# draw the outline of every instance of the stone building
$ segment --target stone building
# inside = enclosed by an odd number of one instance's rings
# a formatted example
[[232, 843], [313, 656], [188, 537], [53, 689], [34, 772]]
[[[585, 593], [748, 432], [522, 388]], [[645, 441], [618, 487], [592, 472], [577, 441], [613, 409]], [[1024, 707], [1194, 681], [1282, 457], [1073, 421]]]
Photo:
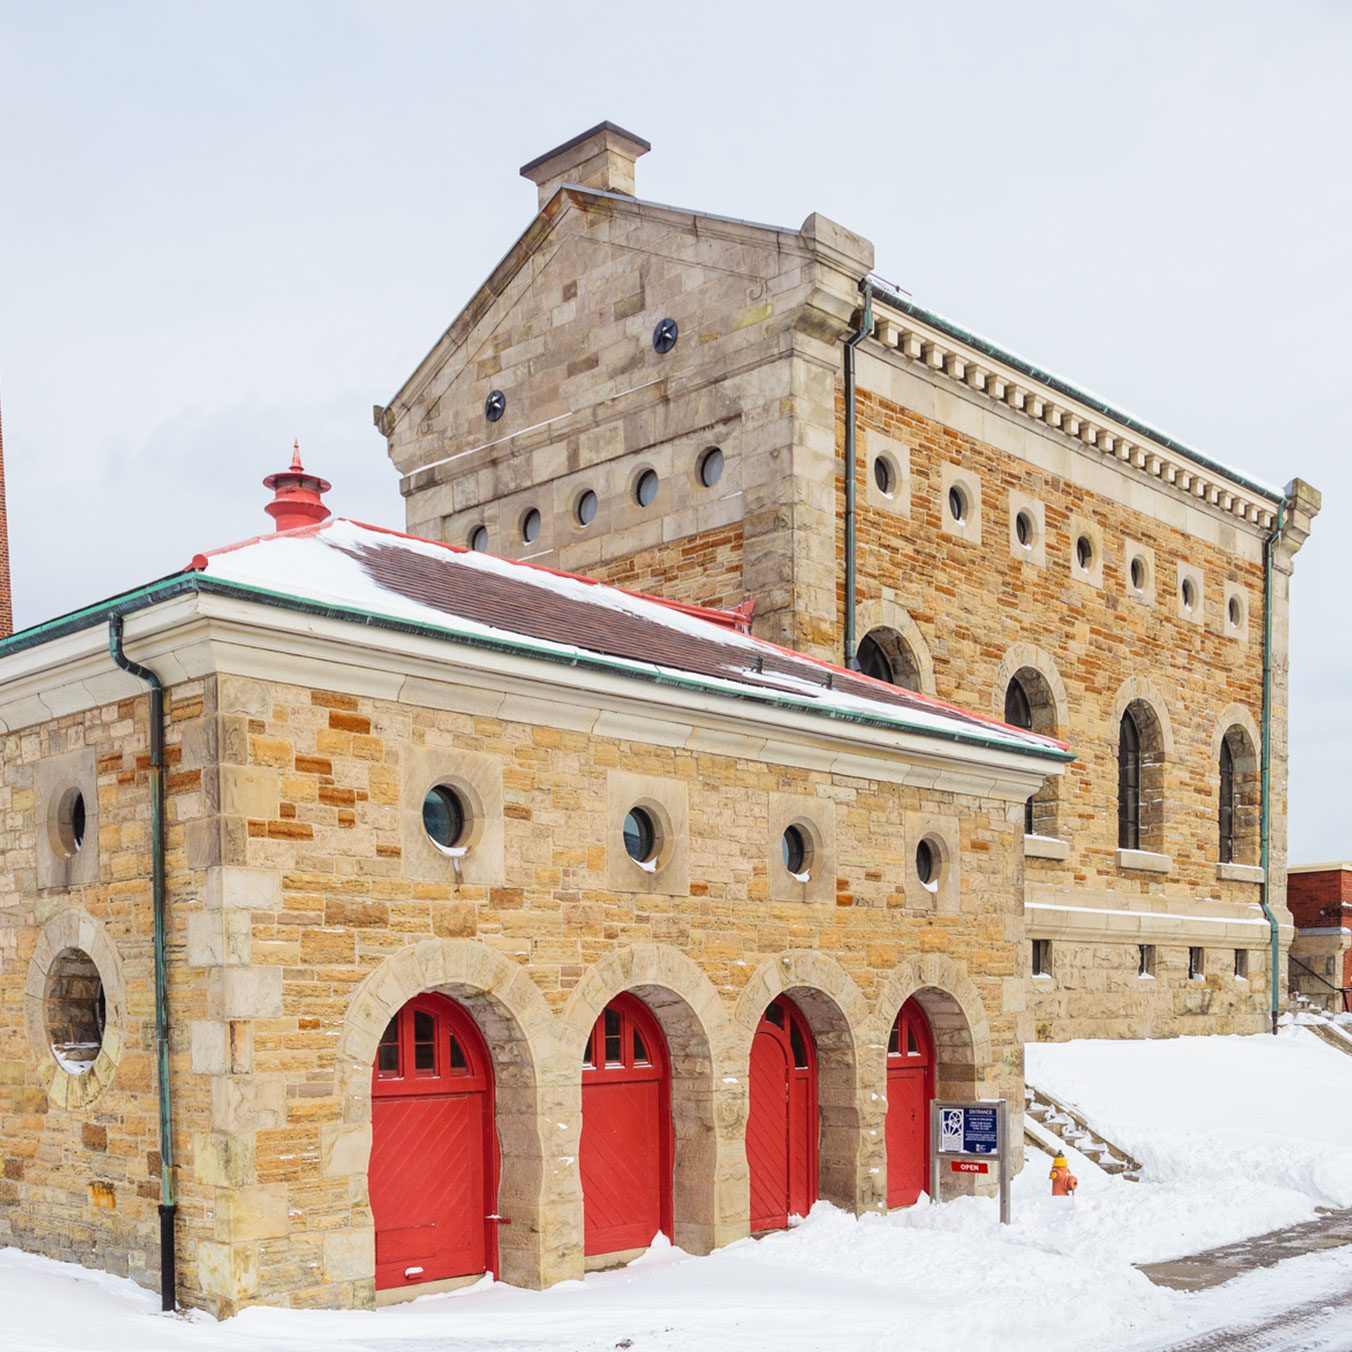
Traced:
[[[522, 168], [538, 186], [539, 214], [376, 420], [400, 475], [410, 532], [581, 572], [683, 601], [724, 608], [755, 598], [754, 631], [771, 640], [1066, 739], [1077, 761], [1032, 798], [1024, 843], [1032, 1007], [1038, 1038], [1259, 1031], [1272, 1009], [1266, 895], [1284, 954], [1292, 936], [1285, 896], [1288, 587], [1294, 559], [1319, 508], [1319, 494], [1297, 478], [1282, 493], [1222, 465], [902, 296], [875, 278], [870, 241], [814, 213], [795, 231], [637, 200], [634, 163], [648, 144], [605, 123]], [[1265, 712], [1270, 738], [1269, 860], [1263, 861], [1261, 761]], [[1264, 640], [1271, 654], [1271, 695], [1264, 701]]]
[[1296, 930], [1290, 953], [1290, 989], [1333, 1013], [1349, 1012], [1349, 997], [1352, 993], [1352, 862], [1344, 861], [1289, 866], [1288, 903]]
[[1021, 1108], [1026, 1013], [1021, 838], [1024, 800], [1070, 759], [1061, 744], [751, 638], [744, 613], [700, 610], [343, 521], [313, 524], [324, 483], [296, 464], [270, 481], [291, 501], [279, 534], [198, 558], [183, 573], [13, 637], [0, 647], [3, 841], [0, 853], [0, 1241], [122, 1272], [221, 1316], [250, 1303], [366, 1307], [492, 1273], [536, 1287], [632, 1256], [661, 1229], [693, 1253], [784, 1223], [821, 1196], [859, 1213], [914, 1201], [924, 1187], [929, 1098], [1005, 1097]]

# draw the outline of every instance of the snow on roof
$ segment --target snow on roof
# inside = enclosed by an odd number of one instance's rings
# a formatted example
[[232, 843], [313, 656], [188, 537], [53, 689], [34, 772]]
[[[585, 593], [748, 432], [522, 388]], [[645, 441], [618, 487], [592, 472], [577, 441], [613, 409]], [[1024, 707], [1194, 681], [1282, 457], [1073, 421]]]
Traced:
[[463, 641], [494, 640], [529, 645], [545, 659], [569, 660], [585, 654], [615, 660], [637, 670], [690, 676], [727, 693], [783, 702], [837, 717], [869, 719], [921, 734], [989, 742], [1055, 759], [1068, 759], [1062, 743], [800, 654], [742, 632], [746, 617], [738, 612], [703, 611], [528, 563], [516, 562], [343, 519], [332, 519], [319, 525], [263, 537], [194, 558], [189, 570], [218, 581], [372, 615], [429, 625]]

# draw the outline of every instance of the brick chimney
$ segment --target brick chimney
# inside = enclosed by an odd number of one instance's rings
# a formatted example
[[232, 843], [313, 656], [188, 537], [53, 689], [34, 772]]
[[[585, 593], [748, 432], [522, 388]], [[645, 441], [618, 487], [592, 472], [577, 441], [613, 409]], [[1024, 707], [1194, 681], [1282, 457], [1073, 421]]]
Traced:
[[538, 206], [541, 210], [563, 183], [635, 196], [635, 165], [637, 158], [652, 149], [649, 143], [606, 120], [522, 166], [520, 174], [538, 185]]
[[0, 637], [9, 636], [13, 631], [13, 614], [7, 526], [7, 514], [5, 494], [3, 457], [3, 426], [0, 418]]
[[264, 486], [274, 490], [274, 500], [265, 506], [265, 510], [274, 520], [276, 533], [319, 523], [330, 517], [330, 511], [321, 501], [322, 495], [331, 489], [331, 484], [322, 478], [306, 472], [301, 462], [297, 440], [294, 446], [293, 458], [289, 470], [268, 475], [263, 481]]

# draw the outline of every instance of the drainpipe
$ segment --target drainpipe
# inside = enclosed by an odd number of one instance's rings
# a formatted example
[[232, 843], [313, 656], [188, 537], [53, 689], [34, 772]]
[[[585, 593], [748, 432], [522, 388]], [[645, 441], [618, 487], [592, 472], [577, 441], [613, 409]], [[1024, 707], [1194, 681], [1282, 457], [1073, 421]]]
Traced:
[[170, 1110], [169, 1054], [166, 961], [166, 926], [163, 684], [153, 672], [128, 658], [123, 649], [123, 615], [117, 613], [109, 617], [109, 652], [117, 666], [149, 685], [150, 770], [154, 939], [155, 1008], [160, 1156], [161, 1164], [160, 1241], [161, 1305], [165, 1313], [176, 1309], [176, 1286], [174, 1228], [176, 1205], [173, 1165], [173, 1143]]
[[1270, 963], [1271, 1033], [1277, 1035], [1279, 1012], [1279, 943], [1278, 922], [1269, 904], [1270, 757], [1272, 654], [1273, 631], [1272, 605], [1274, 558], [1284, 530], [1287, 503], [1284, 499], [1278, 508], [1275, 530], [1265, 543], [1264, 556], [1264, 606], [1263, 673], [1261, 723], [1261, 828], [1262, 908], [1270, 927]]
[[864, 308], [859, 329], [846, 340], [844, 347], [845, 381], [845, 586], [844, 665], [849, 670], [859, 670], [856, 649], [856, 457], [857, 424], [855, 348], [873, 329], [872, 284], [866, 277], [859, 283], [864, 299]]

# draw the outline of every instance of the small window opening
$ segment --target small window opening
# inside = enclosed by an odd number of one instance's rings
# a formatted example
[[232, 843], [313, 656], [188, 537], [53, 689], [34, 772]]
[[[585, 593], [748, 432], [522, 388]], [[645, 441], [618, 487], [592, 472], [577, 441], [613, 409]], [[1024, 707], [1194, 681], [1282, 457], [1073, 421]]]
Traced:
[[779, 1028], [783, 1029], [785, 1025], [785, 1016], [783, 1007], [776, 1001], [767, 1006], [765, 1013], [766, 1020]]
[[1204, 950], [1200, 947], [1189, 947], [1189, 979], [1204, 979]]
[[796, 825], [790, 825], [785, 830], [782, 837], [782, 853], [785, 867], [791, 874], [802, 875], [806, 873], [809, 860], [809, 847], [804, 831]]
[[634, 807], [627, 813], [623, 828], [624, 846], [630, 858], [641, 864], [650, 862], [655, 854], [657, 839], [656, 832], [652, 818], [646, 810], [640, 807]]
[[488, 547], [488, 533], [486, 527], [482, 524], [475, 527], [472, 531], [469, 538], [469, 549], [474, 552], [486, 552]]
[[467, 1073], [469, 1069], [468, 1063], [461, 1045], [455, 1034], [451, 1031], [449, 1046], [449, 1064], [452, 1072]]
[[1221, 863], [1233, 863], [1235, 859], [1235, 790], [1233, 757], [1227, 740], [1222, 740], [1219, 761], [1219, 858]]
[[909, 1022], [907, 1025], [907, 1056], [919, 1055], [920, 1051], [915, 1034], [914, 1028]]
[[887, 1051], [888, 1056], [900, 1055], [899, 1040], [899, 1029], [898, 1022], [894, 1020], [890, 1030]]
[[1144, 977], [1155, 976], [1155, 945], [1138, 944], [1138, 977]]
[[917, 847], [915, 861], [917, 875], [923, 886], [932, 891], [937, 889], [937, 864], [934, 850], [928, 840], [922, 840]]
[[608, 1007], [604, 1012], [604, 1056], [606, 1065], [622, 1064], [623, 1049], [620, 1011]]
[[893, 668], [887, 656], [877, 642], [870, 636], [866, 635], [859, 643], [856, 654], [861, 673], [875, 679], [891, 684], [895, 684]]
[[1196, 586], [1189, 577], [1182, 580], [1181, 589], [1182, 603], [1186, 611], [1193, 612], [1196, 602]]
[[633, 1064], [638, 1065], [647, 1065], [651, 1063], [639, 1030], [635, 1027], [632, 1031], [633, 1051]]
[[1032, 975], [1037, 976], [1051, 976], [1051, 940], [1035, 939], [1032, 942]]
[[652, 504], [656, 498], [659, 484], [659, 478], [656, 471], [652, 469], [645, 469], [637, 480], [634, 491], [635, 499], [639, 505], [646, 508]]
[[965, 523], [968, 505], [966, 495], [961, 486], [953, 485], [948, 492], [948, 508], [953, 521], [957, 524], [961, 525]]
[[879, 456], [874, 458], [873, 469], [875, 483], [879, 491], [885, 495], [891, 496], [893, 477], [891, 467], [883, 457]]
[[86, 832], [87, 820], [85, 801], [81, 789], [71, 787], [64, 792], [57, 807], [56, 835], [60, 851], [68, 858], [72, 858], [81, 850]]
[[461, 797], [456, 791], [445, 785], [435, 785], [428, 791], [422, 806], [422, 817], [425, 830], [433, 843], [443, 850], [450, 850], [459, 846], [464, 836], [468, 815]]
[[1234, 974], [1236, 978], [1247, 980], [1249, 968], [1248, 961], [1249, 955], [1247, 950], [1234, 950]]
[[1033, 544], [1035, 531], [1033, 519], [1027, 511], [1021, 511], [1016, 515], [1015, 525], [1016, 537], [1020, 545], [1026, 549], [1031, 549]]
[[1242, 604], [1238, 597], [1232, 596], [1229, 600], [1227, 610], [1230, 627], [1237, 629], [1241, 626], [1243, 616]]
[[698, 471], [700, 483], [707, 488], [713, 487], [720, 480], [724, 466], [724, 455], [721, 449], [715, 446], [707, 448], [700, 457]]
[[1131, 713], [1128, 709], [1123, 714], [1120, 725], [1119, 748], [1118, 814], [1119, 818], [1118, 844], [1120, 849], [1135, 850], [1140, 849], [1140, 829], [1141, 807], [1140, 777], [1141, 763], [1139, 730]]
[[788, 1028], [794, 1067], [798, 1069], [806, 1069], [808, 1065], [808, 1055], [805, 1042], [798, 1024], [796, 1020], [790, 1020]]
[[1076, 542], [1076, 560], [1080, 570], [1089, 571], [1094, 559], [1094, 553], [1092, 541], [1087, 535], [1080, 535]]
[[522, 518], [521, 533], [523, 542], [527, 544], [533, 544], [539, 537], [541, 529], [541, 516], [539, 510], [531, 507]]
[[377, 1049], [377, 1074], [384, 1077], [398, 1077], [399, 1073], [398, 1015], [387, 1024]]
[[[1032, 731], [1033, 721], [1031, 704], [1023, 684], [1017, 677], [1012, 678], [1006, 692], [1004, 721], [1011, 726]], [[1034, 822], [1034, 798], [1031, 794], [1025, 802], [1025, 835], [1035, 835]]]
[[598, 502], [596, 493], [592, 490], [588, 489], [581, 494], [577, 501], [575, 512], [578, 524], [585, 527], [591, 524], [597, 514]]
[[436, 1020], [431, 1013], [420, 1010], [414, 1010], [414, 1066], [415, 1074], [434, 1075], [436, 1071]]
[[1143, 593], [1147, 582], [1148, 574], [1144, 559], [1138, 555], [1131, 560], [1130, 567], [1130, 578], [1133, 589], [1139, 593]]

